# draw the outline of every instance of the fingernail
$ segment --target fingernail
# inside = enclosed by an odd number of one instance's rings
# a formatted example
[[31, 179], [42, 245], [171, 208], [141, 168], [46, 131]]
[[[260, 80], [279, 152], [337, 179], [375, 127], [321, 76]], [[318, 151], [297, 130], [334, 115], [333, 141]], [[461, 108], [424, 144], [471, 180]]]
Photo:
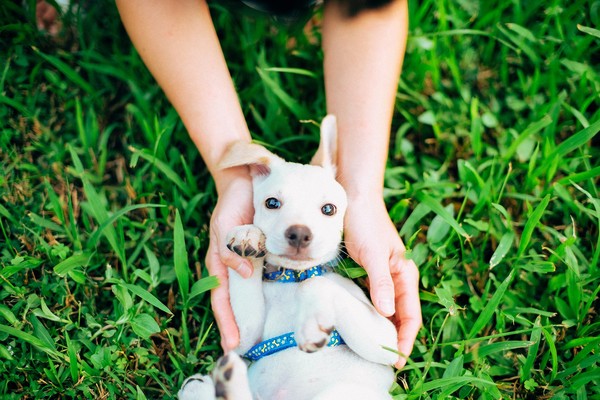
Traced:
[[249, 278], [251, 276], [252, 270], [249, 265], [245, 263], [241, 263], [238, 268], [238, 271], [240, 275], [245, 278]]
[[393, 302], [389, 300], [383, 300], [378, 303], [379, 304], [379, 308], [381, 312], [388, 316], [389, 316], [395, 313], [395, 308]]

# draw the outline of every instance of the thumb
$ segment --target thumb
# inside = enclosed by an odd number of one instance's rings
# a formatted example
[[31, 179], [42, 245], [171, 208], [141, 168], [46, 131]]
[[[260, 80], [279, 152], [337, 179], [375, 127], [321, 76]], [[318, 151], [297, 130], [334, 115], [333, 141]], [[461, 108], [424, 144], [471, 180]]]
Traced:
[[248, 260], [240, 256], [234, 252], [228, 249], [223, 240], [218, 240], [218, 252], [219, 258], [221, 263], [228, 267], [233, 269], [243, 277], [248, 278], [251, 276], [253, 269], [252, 263]]
[[247, 260], [230, 251], [226, 248], [220, 250], [219, 255], [221, 262], [225, 265], [233, 269], [244, 278], [248, 278], [252, 275], [253, 267], [251, 263]]

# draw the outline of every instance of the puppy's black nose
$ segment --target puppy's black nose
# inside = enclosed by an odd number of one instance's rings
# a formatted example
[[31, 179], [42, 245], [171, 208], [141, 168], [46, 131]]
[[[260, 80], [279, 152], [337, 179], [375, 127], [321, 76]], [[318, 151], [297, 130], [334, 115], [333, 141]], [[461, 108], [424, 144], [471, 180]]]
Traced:
[[311, 243], [312, 239], [312, 233], [308, 227], [303, 225], [291, 225], [285, 232], [285, 236], [290, 246], [294, 247], [298, 249], [307, 247]]

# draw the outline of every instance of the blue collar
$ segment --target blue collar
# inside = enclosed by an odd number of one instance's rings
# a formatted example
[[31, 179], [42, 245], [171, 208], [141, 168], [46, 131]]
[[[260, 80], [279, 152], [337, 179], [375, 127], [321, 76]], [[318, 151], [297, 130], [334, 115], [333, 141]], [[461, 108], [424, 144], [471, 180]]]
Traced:
[[315, 266], [302, 271], [295, 270], [282, 267], [276, 267], [266, 263], [265, 266], [265, 270], [263, 273], [263, 281], [268, 281], [282, 283], [298, 283], [314, 277], [321, 276], [328, 272], [332, 271], [337, 263], [334, 260], [326, 263]]
[[[254, 346], [242, 356], [251, 361], [257, 361], [265, 357], [290, 348], [297, 346], [293, 331], [261, 342]], [[337, 330], [333, 330], [327, 345], [329, 347], [334, 347], [346, 344]]]

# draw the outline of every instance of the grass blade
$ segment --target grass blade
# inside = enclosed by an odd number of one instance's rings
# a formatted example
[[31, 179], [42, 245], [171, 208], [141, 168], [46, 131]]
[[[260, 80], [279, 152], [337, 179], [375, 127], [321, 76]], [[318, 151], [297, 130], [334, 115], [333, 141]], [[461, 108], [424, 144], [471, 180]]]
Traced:
[[137, 209], [150, 208], [158, 208], [165, 207], [165, 205], [157, 204], [139, 204], [127, 206], [113, 214], [104, 221], [96, 230], [90, 237], [88, 241], [88, 249], [95, 248], [99, 239], [101, 235], [107, 227], [112, 226], [113, 223], [122, 216], [132, 211]]
[[180, 215], [177, 209], [176, 213], [174, 229], [174, 266], [184, 308], [186, 308], [189, 300], [189, 293], [190, 285], [189, 287], [190, 274], [186, 248], [185, 243], [184, 231]]
[[447, 378], [456, 377], [460, 376], [462, 372], [464, 364], [464, 359], [462, 355], [461, 355], [456, 358], [450, 362], [447, 367], [445, 371], [444, 370], [443, 378]]
[[45, 342], [30, 334], [22, 331], [15, 328], [4, 325], [0, 325], [0, 331], [15, 337], [20, 340], [24, 341], [30, 344], [40, 350], [56, 358], [64, 361], [68, 361], [67, 357], [59, 352], [54, 348], [52, 346], [48, 346]]
[[54, 272], [59, 276], [63, 277], [69, 272], [75, 268], [88, 265], [90, 260], [90, 254], [86, 253], [82, 253], [80, 254], [76, 254], [62, 261], [54, 267]]
[[544, 160], [544, 168], [538, 169], [537, 176], [547, 170], [547, 177], [549, 181], [554, 175], [558, 166], [555, 161], [561, 159], [573, 151], [585, 148], [586, 144], [594, 138], [600, 131], [600, 119], [560, 143], [548, 157]]
[[40, 50], [35, 47], [32, 47], [33, 51], [56, 68], [68, 79], [89, 94], [93, 94], [95, 92], [94, 88], [77, 73], [74, 69], [64, 62], [57, 57], [42, 53]]
[[257, 71], [260, 77], [265, 84], [267, 88], [269, 88], [288, 110], [292, 112], [299, 120], [307, 119], [310, 114], [303, 106], [287, 93], [283, 89], [275, 80], [271, 78], [267, 72], [260, 68], [257, 68]]
[[73, 382], [78, 382], [79, 378], [79, 363], [77, 357], [76, 350], [67, 332], [65, 332], [65, 337], [67, 345], [67, 349], [69, 360], [69, 365], [71, 377]]
[[147, 314], [139, 314], [133, 318], [131, 322], [131, 326], [134, 332], [140, 337], [144, 339], [149, 339], [151, 335], [160, 332], [160, 327], [156, 322], [153, 317]]
[[527, 357], [523, 366], [522, 367], [520, 376], [521, 382], [531, 378], [531, 371], [538, 353], [542, 332], [541, 324], [541, 320], [539, 316], [538, 316], [535, 321], [534, 327], [532, 332], [530, 338], [532, 345], [529, 347]]
[[34, 334], [37, 338], [41, 340], [47, 347], [55, 351], [57, 351], [55, 343], [52, 337], [46, 328], [40, 320], [34, 315], [30, 315], [29, 319], [33, 328]]
[[545, 337], [547, 343], [550, 351], [552, 365], [550, 378], [547, 382], [552, 383], [554, 380], [558, 372], [558, 353], [556, 347], [555, 340], [552, 334], [544, 328], [542, 328], [542, 332]]
[[[595, 209], [595, 215], [598, 225], [596, 226], [600, 226], [600, 199], [595, 198], [586, 190], [580, 186], [574, 183], [572, 183], [575, 187], [587, 197], [593, 205]], [[596, 247], [590, 264], [592, 271], [597, 271], [598, 267], [598, 263], [600, 259], [600, 234], [598, 234], [596, 241]]]
[[428, 207], [444, 220], [447, 223], [460, 235], [467, 239], [471, 238], [464, 229], [441, 204], [437, 200], [423, 192], [418, 192], [415, 197], [422, 203]]
[[484, 344], [475, 348], [475, 350], [469, 353], [465, 354], [464, 361], [467, 362], [472, 362], [478, 359], [483, 359], [493, 354], [500, 353], [504, 353], [518, 349], [530, 347], [533, 343], [529, 341], [507, 340], [506, 341], [494, 342], [495, 343]]
[[507, 231], [502, 237], [496, 249], [492, 255], [489, 262], [489, 269], [491, 269], [498, 265], [505, 257], [509, 251], [511, 247], [514, 240], [515, 234], [513, 231]]
[[537, 133], [552, 123], [552, 119], [549, 115], [545, 115], [544, 117], [537, 121], [531, 124], [513, 141], [511, 145], [503, 156], [505, 160], [510, 160], [517, 150], [520, 144], [529, 137]]
[[572, 183], [576, 183], [590, 179], [597, 178], [600, 174], [600, 165], [589, 170], [582, 172], [578, 173], [574, 173], [558, 180], [557, 182], [560, 184]]
[[496, 385], [494, 383], [487, 380], [471, 376], [461, 376], [463, 377], [440, 378], [423, 384], [420, 389], [424, 392], [426, 392], [446, 387], [450, 385], [467, 384], [473, 384], [477, 383], [483, 385], [492, 386]]
[[130, 150], [136, 155], [150, 162], [170, 180], [178, 187], [189, 197], [191, 198], [192, 192], [188, 186], [177, 174], [170, 166], [146, 150], [140, 150], [130, 146]]
[[593, 138], [600, 132], [600, 119], [599, 119], [586, 128], [571, 136], [567, 139], [558, 145], [549, 158], [558, 157], [563, 157], [569, 153], [586, 145]]
[[522, 256], [528, 245], [531, 239], [533, 232], [535, 228], [539, 222], [545, 210], [549, 203], [550, 199], [550, 195], [549, 194], [544, 197], [540, 203], [532, 213], [529, 217], [521, 235], [521, 239], [517, 253], [517, 257]]
[[600, 30], [578, 24], [577, 27], [577, 29], [583, 32], [596, 37], [596, 38], [600, 38]]
[[293, 68], [273, 67], [269, 67], [262, 69], [265, 71], [270, 72], [274, 72], [287, 73], [300, 75], [307, 76], [313, 78], [317, 78], [316, 74], [308, 70], [299, 68]]
[[478, 335], [482, 329], [486, 326], [491, 319], [494, 314], [497, 310], [500, 303], [507, 289], [513, 278], [514, 274], [514, 270], [512, 270], [505, 280], [500, 285], [475, 322], [468, 335], [467, 338], [471, 339]]
[[0, 94], [0, 104], [4, 104], [13, 108], [19, 112], [22, 115], [28, 118], [32, 118], [32, 115], [28, 108], [24, 105], [13, 99], [7, 97], [3, 94]]
[[125, 283], [121, 284], [134, 294], [138, 296], [155, 307], [159, 309], [168, 314], [172, 314], [171, 310], [153, 295], [139, 286], [134, 285]]
[[192, 286], [189, 299], [190, 301], [194, 298], [198, 296], [219, 286], [219, 279], [215, 276], [209, 276], [201, 279], [194, 283]]
[[[512, 23], [505, 24], [506, 28], [500, 24], [497, 25], [499, 30], [503, 33], [524, 53], [530, 58], [533, 63], [537, 64], [541, 61], [535, 49], [533, 49], [530, 45], [526, 43], [526, 40], [530, 40], [530, 36], [532, 36], [529, 31], [524, 28], [516, 24]], [[529, 35], [525, 34], [529, 32]]]
[[[70, 146], [68, 146], [76, 172], [77, 172], [82, 180], [86, 197], [90, 204], [91, 212], [94, 218], [99, 225], [102, 225], [105, 221], [109, 219], [108, 214], [100, 197], [85, 174], [82, 163], [74, 149]], [[121, 261], [123, 266], [123, 272], [126, 279], [127, 279], [127, 262], [124, 249], [124, 245], [117, 235], [116, 229], [111, 225], [107, 225], [103, 230], [104, 234], [112, 248], [115, 252]]]

